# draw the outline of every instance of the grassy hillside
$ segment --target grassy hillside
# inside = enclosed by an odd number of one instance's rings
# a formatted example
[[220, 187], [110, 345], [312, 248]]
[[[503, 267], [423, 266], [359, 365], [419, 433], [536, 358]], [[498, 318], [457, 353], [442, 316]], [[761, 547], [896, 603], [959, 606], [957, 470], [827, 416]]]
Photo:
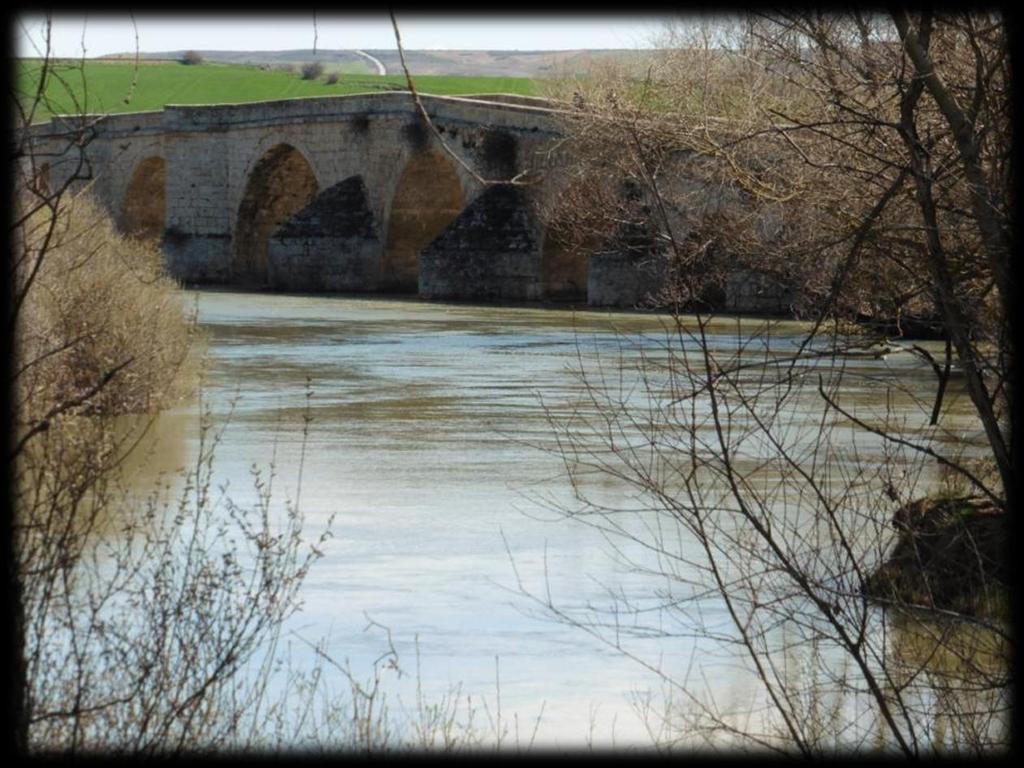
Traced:
[[[307, 62], [316, 61], [324, 65], [326, 72], [334, 71], [374, 75], [378, 74], [375, 67], [364, 57], [351, 50], [319, 50], [315, 52], [309, 49], [303, 50], [269, 51], [230, 51], [202, 50], [196, 51], [204, 62], [240, 65], [300, 65]], [[181, 61], [187, 51], [180, 50], [161, 52], [140, 52], [139, 57], [143, 60], [162, 59], [168, 61]], [[121, 53], [97, 57], [102, 60], [135, 61], [135, 53]], [[456, 72], [446, 72], [445, 74], [465, 74]]]
[[[302, 80], [298, 73], [250, 66], [207, 63], [195, 67], [168, 61], [146, 61], [136, 68], [133, 62], [92, 60], [84, 62], [61, 62], [56, 65], [48, 82], [46, 103], [35, 115], [34, 122], [49, 120], [52, 115], [78, 112], [111, 113], [158, 110], [169, 104], [205, 104], [234, 103], [304, 97], [339, 95], [405, 88], [404, 77], [396, 75], [379, 76], [340, 74], [337, 84], [327, 84], [324, 79], [313, 81]], [[539, 95], [539, 84], [524, 78], [435, 76], [416, 76], [416, 87], [424, 93], [447, 95], [478, 93], [510, 93], [522, 95]], [[37, 60], [19, 60], [16, 67], [18, 97], [25, 105], [38, 88], [40, 64]]]
[[[405, 50], [405, 58], [414, 74], [433, 75], [541, 78], [585, 73], [595, 65], [612, 62], [634, 67], [642, 76], [657, 52], [648, 50], [618, 49], [599, 50], [499, 51], [475, 50], [411, 50]], [[203, 50], [199, 51], [205, 61], [229, 64], [298, 64], [318, 60], [329, 70], [335, 69], [357, 73], [378, 74], [365, 58], [353, 50], [306, 49], [279, 51], [231, 51]], [[364, 53], [371, 55], [385, 66], [388, 74], [400, 74], [401, 70], [397, 49], [367, 49]], [[185, 51], [142, 52], [143, 59], [180, 60]], [[123, 53], [104, 57], [134, 60], [134, 53]]]

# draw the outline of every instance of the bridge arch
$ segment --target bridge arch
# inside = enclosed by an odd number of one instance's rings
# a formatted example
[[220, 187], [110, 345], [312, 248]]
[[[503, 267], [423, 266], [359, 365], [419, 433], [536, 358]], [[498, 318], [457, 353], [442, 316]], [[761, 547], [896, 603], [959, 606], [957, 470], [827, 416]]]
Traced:
[[267, 149], [253, 165], [237, 212], [232, 246], [231, 275], [234, 282], [264, 285], [268, 280], [267, 246], [270, 236], [284, 221], [303, 208], [316, 196], [319, 188], [316, 176], [309, 162], [301, 152], [289, 143], [281, 142]]
[[591, 256], [613, 235], [609, 223], [615, 219], [608, 212], [615, 210], [615, 181], [602, 175], [594, 178], [586, 177], [571, 183], [560, 191], [550, 206], [541, 249], [540, 274], [541, 294], [544, 298], [563, 301], [584, 300], [588, 298], [588, 276]]
[[164, 233], [166, 217], [166, 165], [163, 156], [156, 155], [144, 158], [136, 164], [125, 192], [121, 210], [120, 224], [123, 232], [131, 236], [146, 239], [160, 239]]
[[407, 162], [398, 180], [392, 200], [382, 267], [382, 289], [403, 292], [417, 292], [419, 280], [419, 253], [443, 231], [462, 211], [465, 205], [465, 192], [455, 167], [440, 151], [424, 148], [414, 154]]

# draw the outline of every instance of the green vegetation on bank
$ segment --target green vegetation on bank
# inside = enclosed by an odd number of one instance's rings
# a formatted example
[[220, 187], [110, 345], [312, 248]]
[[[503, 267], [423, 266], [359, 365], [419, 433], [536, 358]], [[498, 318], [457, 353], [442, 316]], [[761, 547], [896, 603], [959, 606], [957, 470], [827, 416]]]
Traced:
[[[96, 113], [119, 113], [159, 110], [169, 104], [204, 104], [237, 103], [305, 97], [328, 96], [405, 89], [405, 80], [403, 75], [372, 76], [339, 73], [337, 83], [329, 84], [323, 79], [303, 80], [298, 72], [252, 66], [207, 63], [195, 67], [169, 61], [153, 62], [109, 61], [55, 61], [47, 85], [45, 102], [34, 117], [33, 122], [47, 121], [53, 114]], [[415, 76], [416, 88], [424, 93], [440, 95], [462, 95], [476, 93], [506, 93], [529, 96], [541, 94], [537, 81], [524, 78], [437, 76]], [[38, 88], [41, 66], [40, 60], [19, 60], [16, 66], [18, 99], [28, 104]]]

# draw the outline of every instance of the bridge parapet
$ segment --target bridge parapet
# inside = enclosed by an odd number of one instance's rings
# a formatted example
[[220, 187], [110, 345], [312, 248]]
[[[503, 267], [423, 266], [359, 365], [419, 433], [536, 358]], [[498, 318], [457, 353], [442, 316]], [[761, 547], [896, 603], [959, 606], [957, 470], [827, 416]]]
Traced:
[[[168, 105], [161, 110], [114, 114], [55, 115], [49, 122], [32, 125], [31, 131], [38, 137], [60, 135], [90, 127], [103, 136], [124, 136], [139, 132], [182, 131], [203, 131], [222, 127], [286, 123], [302, 120], [339, 120], [364, 115], [415, 115], [416, 107], [408, 91], [384, 91], [386, 92], [213, 105]], [[482, 94], [465, 96], [443, 96], [421, 95], [420, 99], [432, 117], [456, 119], [483, 125], [498, 125], [519, 130], [536, 128], [550, 133], [560, 133], [556, 117], [562, 112], [545, 99], [508, 94]]]
[[163, 110], [110, 115], [102, 114], [56, 115], [49, 122], [32, 125], [31, 130], [34, 136], [41, 138], [66, 136], [89, 128], [97, 137], [120, 137], [142, 133], [160, 133], [164, 131], [165, 114]]
[[[302, 121], [313, 123], [343, 121], [365, 116], [384, 117], [416, 117], [417, 109], [409, 93], [402, 91], [312, 98], [301, 98], [251, 103], [211, 105], [168, 105], [163, 112], [165, 129], [172, 131], [204, 131], [291, 124]], [[518, 131], [540, 131], [550, 134], [561, 134], [557, 121], [558, 111], [545, 106], [526, 103], [499, 101], [485, 101], [480, 97], [424, 96], [420, 97], [429, 115], [435, 119], [455, 120], [467, 124], [499, 126]]]

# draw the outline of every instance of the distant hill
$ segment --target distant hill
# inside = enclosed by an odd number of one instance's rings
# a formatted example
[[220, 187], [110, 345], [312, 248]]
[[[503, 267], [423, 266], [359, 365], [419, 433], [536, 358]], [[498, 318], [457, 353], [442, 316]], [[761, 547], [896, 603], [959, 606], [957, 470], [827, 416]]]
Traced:
[[[360, 74], [376, 74], [377, 70], [367, 58], [351, 50], [319, 50], [315, 53], [311, 50], [270, 51], [228, 51], [202, 50], [196, 51], [205, 61], [228, 64], [266, 66], [266, 67], [293, 66], [314, 61], [324, 64], [326, 71]], [[180, 61], [187, 50], [150, 53], [139, 53], [139, 59], [146, 61]], [[100, 60], [135, 60], [135, 53], [120, 53], [97, 57]]]
[[[653, 52], [624, 49], [601, 50], [529, 51], [427, 50], [405, 50], [406, 60], [413, 75], [476, 76], [542, 78], [585, 71], [593, 62], [611, 59], [639, 64], [648, 59]], [[302, 49], [283, 51], [227, 51], [201, 50], [197, 52], [206, 60], [213, 62], [274, 66], [299, 64], [314, 61], [322, 62], [328, 71], [376, 74], [378, 70], [371, 58], [380, 62], [389, 74], [399, 74], [401, 70], [397, 49], [366, 49], [360, 52], [349, 50]], [[141, 59], [177, 60], [184, 56], [185, 50], [139, 54]], [[134, 52], [98, 57], [104, 59], [135, 59]]]

